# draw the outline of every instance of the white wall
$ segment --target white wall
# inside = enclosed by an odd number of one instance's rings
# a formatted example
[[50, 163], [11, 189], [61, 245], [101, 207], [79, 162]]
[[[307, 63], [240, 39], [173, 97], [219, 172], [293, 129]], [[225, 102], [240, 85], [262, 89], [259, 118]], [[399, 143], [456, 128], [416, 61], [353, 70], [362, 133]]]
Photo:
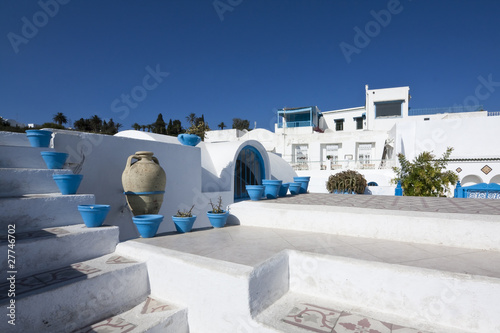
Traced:
[[121, 182], [121, 175], [124, 170], [128, 156], [133, 154], [137, 151], [152, 151], [158, 159], [161, 166], [166, 171], [167, 181], [163, 204], [159, 213], [165, 216], [158, 232], [167, 232], [176, 230], [170, 217], [180, 209], [188, 208], [195, 202], [194, 213], [198, 216], [194, 228], [210, 226], [206, 213], [209, 209], [208, 202], [210, 198], [216, 198], [219, 194], [223, 194], [224, 204], [232, 203], [232, 193], [202, 193], [201, 186], [202, 182], [201, 167], [201, 149], [197, 147], [184, 146], [179, 143], [170, 143], [142, 140], [117, 136], [111, 136], [68, 131], [55, 131], [54, 138], [54, 147], [57, 151], [70, 153], [68, 162], [77, 163], [81, 160], [81, 152], [86, 155], [81, 172], [84, 176], [78, 193], [84, 193], [95, 194], [97, 204], [111, 204], [111, 210], [104, 224], [116, 225], [120, 227], [120, 240], [137, 237], [138, 234], [132, 221], [132, 215], [126, 205], [126, 201]]
[[[382, 89], [376, 89], [372, 90], [366, 89], [366, 99], [367, 115], [368, 129], [373, 130], [382, 130], [389, 131], [397, 121], [408, 117], [409, 89], [409, 87], [401, 87]], [[376, 118], [375, 109], [375, 102], [395, 101], [396, 100], [403, 100], [402, 111], [402, 116], [398, 117]]]

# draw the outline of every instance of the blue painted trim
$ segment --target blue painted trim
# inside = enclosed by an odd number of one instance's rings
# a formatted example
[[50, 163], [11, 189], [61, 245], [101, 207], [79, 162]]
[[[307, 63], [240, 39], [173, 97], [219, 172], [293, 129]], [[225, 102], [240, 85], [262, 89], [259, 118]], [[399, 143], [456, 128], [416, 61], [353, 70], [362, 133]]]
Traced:
[[461, 185], [458, 181], [456, 187], [454, 191], [454, 197], [459, 198], [483, 198], [500, 199], [500, 185], [495, 183], [482, 183], [474, 185], [463, 187]]
[[159, 194], [163, 194], [166, 192], [164, 191], [159, 191], [141, 192], [136, 192], [128, 191], [123, 193], [126, 195], [150, 195]]

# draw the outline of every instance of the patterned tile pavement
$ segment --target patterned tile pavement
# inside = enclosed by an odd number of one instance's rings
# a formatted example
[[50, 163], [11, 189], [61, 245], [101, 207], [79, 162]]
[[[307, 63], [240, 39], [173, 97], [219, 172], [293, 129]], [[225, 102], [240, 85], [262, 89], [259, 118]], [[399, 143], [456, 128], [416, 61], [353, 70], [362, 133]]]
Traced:
[[264, 200], [258, 201], [263, 203], [268, 202], [270, 203], [302, 205], [324, 205], [344, 207], [351, 207], [377, 209], [415, 211], [447, 213], [474, 214], [500, 215], [500, 200], [477, 199], [463, 198], [447, 198], [382, 196], [368, 195], [348, 195], [336, 194], [314, 193], [307, 193], [293, 196], [289, 195], [286, 197], [278, 198], [274, 200]]
[[[128, 316], [133, 318], [137, 321], [122, 318], [119, 314], [118, 316], [111, 317], [78, 330], [71, 332], [74, 333], [121, 333], [134, 332], [139, 325], [138, 323], [141, 319], [136, 316]], [[169, 305], [150, 297], [149, 296], [140, 312], [141, 315], [168, 311], [173, 308]]]
[[301, 328], [305, 332], [330, 333], [430, 333], [410, 328], [388, 323], [371, 318], [354, 314], [344, 311], [336, 310], [307, 303], [301, 303], [294, 306], [286, 316], [281, 320], [285, 323]]

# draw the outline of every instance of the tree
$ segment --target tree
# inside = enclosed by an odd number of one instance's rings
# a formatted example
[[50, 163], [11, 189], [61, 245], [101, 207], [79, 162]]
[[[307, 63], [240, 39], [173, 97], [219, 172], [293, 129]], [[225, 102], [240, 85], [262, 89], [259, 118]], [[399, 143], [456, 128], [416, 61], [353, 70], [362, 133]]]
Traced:
[[250, 125], [248, 120], [244, 120], [239, 118], [233, 118], [233, 123], [232, 127], [233, 129], [244, 130], [249, 130], [249, 127]]
[[403, 195], [408, 196], [421, 196], [440, 197], [444, 196], [449, 189], [449, 184], [455, 185], [458, 180], [458, 175], [454, 172], [449, 170], [445, 171], [449, 158], [454, 148], [448, 147], [446, 151], [440, 159], [435, 159], [435, 156], [430, 152], [423, 152], [416, 157], [413, 162], [408, 161], [403, 154], [398, 154], [398, 159], [401, 167], [394, 167], [393, 169], [397, 176], [392, 181], [394, 184], [401, 180], [401, 185], [403, 189]]
[[225, 122], [222, 122], [216, 126], [222, 130], [226, 127], [228, 127], [223, 123]]
[[195, 124], [197, 118], [195, 113], [190, 113], [186, 118], [186, 119], [191, 126]]
[[53, 116], [53, 121], [59, 125], [62, 126], [63, 122], [65, 125], [68, 121], [67, 120], [67, 117], [62, 113], [60, 112]]
[[137, 131], [139, 131], [141, 129], [141, 125], [137, 124], [139, 123], [134, 123], [132, 126], [133, 129]]
[[211, 130], [210, 129], [209, 126], [203, 122], [200, 121], [198, 125], [194, 124], [189, 128], [185, 132], [189, 134], [193, 134], [198, 135], [204, 142], [205, 134], [206, 132]]
[[80, 118], [80, 119], [74, 122], [73, 126], [76, 130], [81, 131], [91, 131], [92, 129], [89, 119]]
[[90, 124], [93, 131], [93, 132], [98, 133], [101, 131], [102, 125], [102, 121], [100, 117], [96, 115], [94, 115], [90, 120]]
[[167, 135], [176, 136], [177, 136], [185, 131], [184, 130], [181, 125], [181, 121], [179, 120], [174, 120], [170, 119], [167, 128]]
[[157, 118], [156, 122], [153, 125], [153, 131], [154, 133], [163, 134], [167, 134], [166, 124], [161, 113], [160, 113]]

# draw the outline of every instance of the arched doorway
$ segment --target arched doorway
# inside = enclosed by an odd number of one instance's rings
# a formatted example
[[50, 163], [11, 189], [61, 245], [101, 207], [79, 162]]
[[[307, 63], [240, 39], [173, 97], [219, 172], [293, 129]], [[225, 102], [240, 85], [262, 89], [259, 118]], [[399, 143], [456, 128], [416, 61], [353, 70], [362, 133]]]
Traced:
[[483, 181], [479, 176], [475, 175], [468, 175], [463, 178], [462, 177], [461, 186], [468, 186], [475, 185], [481, 183], [483, 183]]
[[251, 146], [245, 146], [240, 152], [236, 160], [234, 176], [234, 200], [248, 198], [246, 191], [245, 185], [260, 185], [265, 175], [265, 170], [263, 158], [257, 149]]

